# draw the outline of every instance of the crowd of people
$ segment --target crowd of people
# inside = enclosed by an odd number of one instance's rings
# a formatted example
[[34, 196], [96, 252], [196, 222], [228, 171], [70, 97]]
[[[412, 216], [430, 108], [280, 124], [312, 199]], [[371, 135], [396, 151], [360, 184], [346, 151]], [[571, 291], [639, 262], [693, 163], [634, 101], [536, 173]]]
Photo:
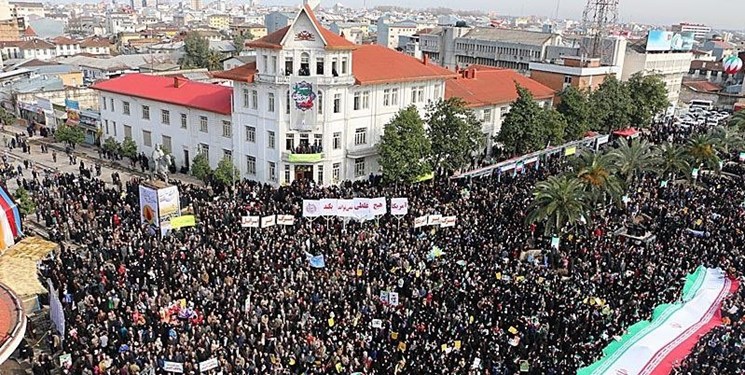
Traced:
[[[41, 175], [26, 186], [33, 192], [40, 221], [61, 245], [60, 251], [39, 265], [40, 272], [57, 286], [65, 310], [66, 332], [59, 349], [73, 356], [68, 374], [138, 374], [149, 367], [162, 374], [166, 362], [181, 363], [186, 374], [197, 374], [199, 363], [215, 357], [224, 374], [571, 374], [601, 358], [601, 350], [633, 323], [650, 317], [653, 307], [678, 299], [685, 275], [700, 265], [723, 268], [735, 277], [742, 277], [745, 223], [739, 203], [745, 200], [742, 178], [702, 174], [696, 186], [684, 183], [662, 186], [654, 175], [643, 175], [629, 189], [626, 203], [593, 213], [589, 226], [562, 236], [557, 248], [539, 226], [528, 225], [525, 219], [535, 183], [567, 169], [571, 160], [559, 157], [542, 161], [540, 168], [470, 180], [440, 180], [410, 185], [384, 186], [377, 181], [349, 182], [336, 186], [317, 186], [308, 180], [277, 188], [244, 180], [231, 188], [203, 187], [171, 181], [179, 187], [182, 208], [194, 213], [199, 223], [164, 236], [140, 222], [137, 179], [115, 188], [96, 178], [69, 174]], [[713, 332], [676, 371], [691, 375], [708, 366], [723, 374], [742, 366], [743, 292], [726, 302], [728, 325]], [[302, 199], [366, 197], [408, 197], [410, 212], [400, 221], [389, 215], [363, 222], [302, 218]], [[243, 215], [295, 214], [294, 227], [242, 228]], [[657, 237], [653, 242], [635, 241], [613, 233], [643, 215], [648, 217], [648, 230]], [[413, 217], [428, 214], [457, 215], [457, 226], [449, 228], [412, 228]], [[325, 256], [324, 267], [311, 267], [307, 254]], [[398, 292], [398, 304], [381, 296]], [[707, 236], [692, 236], [687, 229], [707, 232]], [[659, 129], [675, 139], [675, 131]]]

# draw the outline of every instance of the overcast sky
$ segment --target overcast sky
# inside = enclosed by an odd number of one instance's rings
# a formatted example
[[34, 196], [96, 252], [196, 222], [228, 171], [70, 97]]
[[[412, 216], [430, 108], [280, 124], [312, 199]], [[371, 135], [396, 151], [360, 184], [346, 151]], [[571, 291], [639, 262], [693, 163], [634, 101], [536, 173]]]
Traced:
[[[745, 30], [745, 0], [620, 0], [619, 10], [621, 20], [625, 22], [632, 21], [663, 25], [668, 25], [684, 21], [698, 23], [704, 23], [715, 28]], [[408, 0], [402, 1], [386, 0], [322, 0], [322, 6], [328, 7], [338, 2], [348, 6], [361, 7], [365, 1], [368, 7], [380, 5], [397, 5], [422, 8], [427, 7], [445, 7], [465, 9], [477, 9], [485, 11], [494, 11], [502, 15], [537, 15], [554, 16], [558, 0]], [[587, 0], [560, 0], [559, 14], [561, 18], [581, 19], [582, 12]], [[282, 3], [287, 4], [294, 4], [294, 0], [262, 0], [264, 4]]]

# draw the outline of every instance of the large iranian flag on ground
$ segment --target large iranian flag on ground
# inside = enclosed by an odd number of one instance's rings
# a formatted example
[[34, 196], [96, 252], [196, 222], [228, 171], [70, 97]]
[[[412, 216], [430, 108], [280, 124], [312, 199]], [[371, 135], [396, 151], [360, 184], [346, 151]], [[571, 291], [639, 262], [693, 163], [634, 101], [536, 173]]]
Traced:
[[723, 299], [738, 289], [737, 281], [729, 278], [722, 270], [699, 267], [694, 273], [687, 276], [681, 301], [671, 304], [664, 304], [655, 308], [651, 321], [644, 321], [634, 324], [620, 340], [612, 342], [603, 351], [604, 357], [597, 362], [578, 371], [578, 375], [666, 375], [670, 373], [674, 362], [684, 359], [690, 352], [699, 338], [721, 322], [720, 310]]

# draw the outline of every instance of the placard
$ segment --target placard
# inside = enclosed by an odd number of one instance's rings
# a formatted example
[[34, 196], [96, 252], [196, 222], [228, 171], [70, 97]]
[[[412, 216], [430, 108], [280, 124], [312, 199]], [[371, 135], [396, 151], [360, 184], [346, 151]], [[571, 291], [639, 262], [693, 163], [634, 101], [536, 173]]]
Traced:
[[340, 199], [336, 201], [336, 208], [337, 216], [345, 218], [353, 218], [355, 215], [355, 211], [354, 213], [355, 207], [353, 199]]
[[203, 372], [211, 370], [217, 368], [219, 365], [218, 360], [215, 358], [210, 358], [210, 359], [203, 361], [199, 363], [199, 368], [200, 372]]
[[370, 199], [370, 210], [371, 214], [375, 216], [382, 215], [386, 214], [387, 212], [386, 198], [382, 197], [377, 197], [379, 198], [374, 198]]
[[276, 215], [270, 215], [261, 218], [261, 228], [266, 228], [274, 226], [276, 223]]
[[445, 227], [455, 227], [457, 219], [457, 217], [455, 216], [446, 216], [441, 218], [440, 222], [440, 226], [444, 228]]
[[338, 213], [338, 199], [320, 199], [321, 216], [336, 216]]
[[428, 221], [428, 216], [421, 216], [414, 219], [414, 228], [418, 228], [426, 225]]
[[295, 219], [296, 218], [292, 215], [276, 215], [276, 223], [277, 225], [290, 226], [294, 225]]
[[358, 220], [363, 221], [373, 218], [370, 208], [371, 208], [371, 203], [369, 198], [354, 198], [353, 201], [354, 208], [353, 213], [353, 217]]
[[163, 370], [167, 372], [182, 373], [184, 372], [183, 367], [183, 363], [172, 362], [168, 361], [164, 361], [163, 368]]
[[437, 226], [441, 224], [442, 216], [443, 215], [430, 215], [428, 216], [427, 225], [433, 225]]
[[401, 215], [406, 215], [408, 212], [408, 198], [391, 198], [391, 214], [396, 216]]
[[258, 216], [243, 216], [241, 219], [241, 226], [243, 227], [254, 228], [258, 228], [260, 225], [260, 217]]
[[382, 328], [382, 320], [378, 319], [373, 319], [372, 322], [372, 327], [375, 328]]
[[380, 298], [382, 302], [387, 303], [389, 302], [389, 292], [387, 291], [381, 291], [380, 294]]
[[322, 206], [320, 200], [303, 200], [303, 217], [312, 217], [310, 218], [318, 217], [322, 215]]
[[388, 297], [389, 303], [393, 306], [398, 306], [399, 302], [399, 297], [397, 292], [390, 292]]
[[196, 225], [195, 216], [193, 215], [184, 215], [182, 216], [172, 217], [170, 220], [170, 225], [172, 229], [178, 229], [184, 227], [192, 227]]

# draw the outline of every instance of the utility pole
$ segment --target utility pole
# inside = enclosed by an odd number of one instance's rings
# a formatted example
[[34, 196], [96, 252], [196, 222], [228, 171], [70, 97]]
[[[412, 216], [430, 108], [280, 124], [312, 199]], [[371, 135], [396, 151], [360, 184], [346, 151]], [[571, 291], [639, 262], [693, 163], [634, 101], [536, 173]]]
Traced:
[[618, 17], [618, 8], [619, 0], [588, 0], [587, 4], [583, 12], [582, 22], [585, 34], [591, 39], [588, 45], [583, 43], [584, 47], [582, 53], [592, 58], [602, 58], [604, 53], [602, 46], [602, 42], [605, 37], [609, 35], [608, 28], [617, 23]]

